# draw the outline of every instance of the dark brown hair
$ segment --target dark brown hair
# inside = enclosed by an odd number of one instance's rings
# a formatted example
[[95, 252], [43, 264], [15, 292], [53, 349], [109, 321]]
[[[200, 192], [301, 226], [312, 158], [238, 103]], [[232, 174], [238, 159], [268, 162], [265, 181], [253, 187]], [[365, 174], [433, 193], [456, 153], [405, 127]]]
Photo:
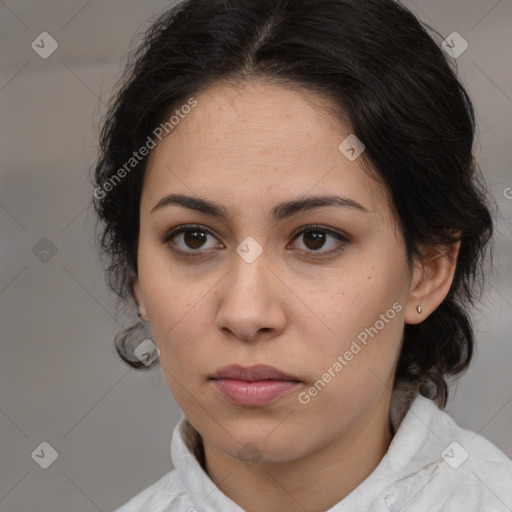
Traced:
[[[441, 50], [437, 33], [416, 19], [406, 8], [391, 0], [186, 0], [166, 12], [150, 25], [139, 47], [133, 52], [101, 130], [101, 154], [95, 170], [93, 202], [102, 228], [97, 240], [107, 261], [106, 281], [122, 303], [134, 298], [132, 287], [136, 274], [140, 199], [147, 157], [142, 158], [129, 169], [125, 165], [148, 140], [170, 112], [207, 87], [221, 80], [235, 85], [246, 79], [260, 78], [310, 91], [332, 100], [334, 116], [344, 112], [350, 121], [352, 131], [365, 145], [364, 159], [375, 171], [372, 176], [388, 189], [406, 244], [409, 263], [422, 245], [440, 246], [462, 240], [452, 287], [443, 302], [421, 324], [405, 325], [404, 340], [396, 375], [397, 381], [406, 382], [444, 407], [448, 394], [447, 376], [459, 374], [468, 367], [473, 353], [474, 335], [468, 309], [480, 297], [484, 281], [483, 258], [492, 241], [493, 225], [484, 181], [472, 154], [475, 126], [473, 106], [464, 88], [457, 78], [455, 61]], [[132, 354], [140, 326], [137, 322], [118, 334], [115, 341], [119, 356], [134, 368], [147, 368]]]

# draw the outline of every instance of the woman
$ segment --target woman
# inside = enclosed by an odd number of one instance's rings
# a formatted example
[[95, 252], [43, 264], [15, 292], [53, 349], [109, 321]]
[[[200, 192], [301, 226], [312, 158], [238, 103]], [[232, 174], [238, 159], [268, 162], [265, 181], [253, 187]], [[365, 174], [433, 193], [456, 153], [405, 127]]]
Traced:
[[108, 283], [123, 301], [132, 302], [152, 336], [142, 342], [140, 321], [118, 335], [115, 345], [122, 360], [141, 370], [160, 364], [168, 385], [184, 415], [173, 434], [171, 452], [175, 468], [116, 511], [258, 511], [512, 510], [512, 462], [485, 438], [460, 428], [443, 410], [448, 396], [447, 378], [462, 373], [471, 361], [474, 339], [469, 309], [483, 283], [482, 262], [491, 241], [493, 222], [479, 170], [473, 158], [474, 116], [471, 102], [448, 62], [449, 58], [410, 12], [392, 0], [186, 0], [163, 15], [148, 31], [126, 74], [105, 121], [94, 183], [95, 204], [102, 227], [99, 242], [108, 259]]

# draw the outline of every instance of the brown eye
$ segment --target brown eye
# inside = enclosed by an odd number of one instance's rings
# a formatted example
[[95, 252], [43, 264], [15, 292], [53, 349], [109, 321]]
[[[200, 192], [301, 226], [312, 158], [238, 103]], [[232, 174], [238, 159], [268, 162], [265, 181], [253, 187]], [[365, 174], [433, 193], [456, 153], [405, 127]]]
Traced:
[[[210, 249], [223, 245], [219, 243], [213, 243], [216, 239], [211, 232], [200, 226], [182, 226], [172, 230], [164, 236], [162, 243], [176, 252], [183, 253], [193, 256], [198, 255]], [[210, 242], [210, 246], [208, 247], [208, 242]]]
[[309, 249], [316, 250], [321, 249], [325, 243], [326, 237], [325, 233], [317, 230], [310, 230], [303, 233], [303, 239], [305, 244]]
[[204, 244], [208, 237], [204, 231], [193, 230], [188, 230], [183, 232], [183, 240], [187, 247], [194, 249], [199, 249]]
[[[312, 254], [317, 253], [320, 255], [326, 255], [340, 251], [344, 245], [348, 244], [350, 240], [341, 234], [320, 226], [309, 226], [301, 231], [295, 236], [294, 240], [302, 240], [303, 248], [299, 247], [300, 251]], [[321, 251], [321, 249], [327, 247], [326, 250]]]

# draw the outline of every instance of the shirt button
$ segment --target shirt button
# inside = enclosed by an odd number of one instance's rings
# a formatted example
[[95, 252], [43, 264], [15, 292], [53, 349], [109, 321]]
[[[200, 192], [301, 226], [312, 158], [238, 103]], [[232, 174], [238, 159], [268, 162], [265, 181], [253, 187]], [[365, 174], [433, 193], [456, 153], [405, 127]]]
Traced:
[[385, 502], [386, 506], [391, 507], [395, 501], [396, 500], [396, 496], [394, 492], [393, 491], [389, 491], [391, 492], [388, 492], [384, 499], [384, 504]]

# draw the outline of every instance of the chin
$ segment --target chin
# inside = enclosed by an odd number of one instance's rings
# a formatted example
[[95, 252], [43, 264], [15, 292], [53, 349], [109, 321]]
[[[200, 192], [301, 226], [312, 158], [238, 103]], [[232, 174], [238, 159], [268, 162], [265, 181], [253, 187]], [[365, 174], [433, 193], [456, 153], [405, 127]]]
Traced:
[[287, 428], [279, 420], [271, 419], [262, 420], [259, 427], [255, 426], [253, 421], [244, 431], [242, 423], [237, 425], [236, 430], [230, 425], [226, 423], [226, 429], [232, 436], [226, 435], [216, 444], [217, 448], [228, 455], [249, 465], [253, 465], [257, 463], [284, 463], [304, 456], [307, 451], [304, 441], [310, 438], [308, 433], [293, 432], [288, 424]]

